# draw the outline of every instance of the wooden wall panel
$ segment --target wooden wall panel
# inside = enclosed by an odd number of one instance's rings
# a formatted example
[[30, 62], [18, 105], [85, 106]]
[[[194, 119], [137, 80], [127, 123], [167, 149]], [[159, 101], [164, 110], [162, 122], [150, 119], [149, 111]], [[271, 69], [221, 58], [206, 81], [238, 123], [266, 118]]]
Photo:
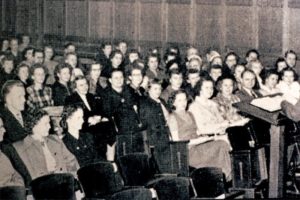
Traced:
[[45, 34], [64, 35], [65, 33], [65, 20], [64, 1], [52, 0], [45, 0], [44, 3], [44, 32]]
[[136, 24], [135, 17], [135, 11], [136, 13], [134, 1], [116, 1], [115, 4], [115, 27], [114, 34], [117, 39], [134, 40], [136, 35], [135, 28], [135, 22]]
[[189, 42], [189, 33], [190, 27], [189, 23], [190, 9], [190, 5], [187, 3], [183, 3], [177, 2], [179, 3], [169, 3], [168, 6], [167, 27], [167, 42], [177, 42], [182, 43]]
[[262, 53], [282, 54], [281, 53], [282, 48], [283, 22], [283, 14], [282, 5], [279, 3], [282, 1], [278, 1], [272, 0], [274, 1], [259, 1], [259, 14], [258, 12], [259, 20], [259, 30], [258, 34], [259, 40], [259, 48]]
[[220, 21], [221, 11], [222, 7], [219, 5], [213, 5], [199, 4], [197, 5], [196, 14], [197, 12], [196, 19], [197, 28], [196, 33], [196, 42], [201, 49], [205, 51], [207, 48], [212, 47], [218, 49], [220, 49], [221, 37], [220, 32], [221, 34], [221, 26]]
[[140, 33], [140, 40], [151, 41], [162, 41], [162, 14], [161, 10], [162, 4], [160, 3], [142, 3], [141, 6], [141, 12]]
[[300, 53], [300, 10], [299, 8], [296, 8], [290, 9], [290, 16], [293, 16], [291, 17], [290, 18], [290, 34], [289, 32], [290, 38], [289, 42], [290, 46], [289, 49], [293, 49], [297, 52]]
[[255, 33], [253, 29], [253, 23], [255, 23], [252, 16], [252, 11], [250, 6], [228, 6], [227, 8], [226, 23], [226, 44], [229, 49], [237, 50], [238, 52], [243, 54], [246, 49], [253, 48], [255, 47], [255, 37], [254, 35]]
[[90, 36], [94, 38], [98, 37], [99, 38], [111, 38], [112, 36], [112, 8], [112, 3], [109, 1], [89, 1], [89, 18]]
[[79, 36], [87, 36], [88, 20], [87, 9], [87, 5], [86, 1], [82, 0], [67, 0], [66, 3], [66, 35]]
[[29, 24], [29, 9], [30, 1], [28, 0], [19, 0], [18, 3], [17, 7], [17, 11], [16, 16], [17, 14], [16, 21], [16, 31], [19, 33], [26, 33], [28, 32]]

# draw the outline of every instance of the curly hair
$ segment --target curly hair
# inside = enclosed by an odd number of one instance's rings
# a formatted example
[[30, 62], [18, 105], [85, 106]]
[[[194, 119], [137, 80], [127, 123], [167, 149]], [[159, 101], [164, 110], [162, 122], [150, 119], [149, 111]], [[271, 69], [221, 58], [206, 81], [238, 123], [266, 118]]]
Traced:
[[185, 94], [187, 97], [187, 92], [186, 94], [185, 90], [181, 89], [180, 90], [174, 91], [172, 92], [168, 100], [168, 102], [167, 102], [172, 111], [176, 109], [176, 106], [175, 108], [174, 103], [176, 99], [177, 95], [181, 94]]
[[28, 117], [25, 120], [24, 126], [25, 130], [28, 134], [32, 134], [32, 131], [33, 129], [44, 116], [48, 116], [48, 113], [45, 111], [40, 109], [36, 109], [32, 111], [31, 111], [29, 115], [28, 113]]
[[82, 104], [78, 103], [79, 104], [73, 104], [64, 106], [60, 122], [60, 125], [65, 132], [68, 128], [67, 124], [67, 120], [78, 110], [80, 109], [83, 110], [83, 108]]

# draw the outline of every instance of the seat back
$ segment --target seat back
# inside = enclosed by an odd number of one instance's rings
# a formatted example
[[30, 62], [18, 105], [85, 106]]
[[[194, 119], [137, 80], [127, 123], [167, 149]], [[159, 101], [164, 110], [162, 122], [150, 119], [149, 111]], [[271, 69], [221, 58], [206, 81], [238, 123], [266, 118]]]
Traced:
[[149, 146], [148, 142], [147, 135], [146, 131], [137, 132], [137, 133], [118, 135], [116, 137], [116, 151], [117, 157], [123, 156], [127, 154], [138, 153], [145, 153], [149, 154]]
[[195, 188], [197, 193], [197, 197], [210, 198], [214, 198], [219, 196], [225, 193], [224, 178], [224, 176], [221, 169], [220, 168], [212, 167], [204, 167], [195, 170], [191, 173], [191, 177]]
[[189, 200], [190, 196], [189, 191], [189, 178], [181, 177], [165, 177], [153, 183], [153, 184], [149, 186], [155, 189], [157, 193], [158, 199], [169, 200]]
[[62, 174], [52, 174], [39, 177], [31, 181], [31, 188], [33, 196], [36, 199], [62, 199], [71, 200], [75, 199], [75, 180], [72, 174], [64, 173], [60, 173]]
[[153, 171], [151, 167], [149, 158], [148, 154], [144, 153], [135, 153], [133, 154], [128, 154], [120, 157], [119, 159], [119, 163], [124, 180], [126, 185], [133, 186], [144, 186], [154, 175]]
[[100, 198], [114, 193], [121, 190], [123, 188], [124, 184], [124, 183], [120, 174], [118, 170], [114, 167], [112, 163], [108, 162], [96, 162], [98, 163], [91, 164], [83, 167], [78, 170], [77, 174], [80, 182], [84, 191], [86, 197], [89, 198]]
[[131, 189], [122, 191], [117, 193], [113, 195], [112, 194], [111, 200], [128, 200], [126, 199], [135, 200], [152, 200], [152, 194], [150, 190], [145, 188], [139, 188], [135, 189]]
[[8, 186], [4, 187], [0, 187], [0, 199], [4, 199], [2, 200], [9, 199], [18, 200], [22, 200], [26, 199], [26, 191], [25, 187], [21, 186]]

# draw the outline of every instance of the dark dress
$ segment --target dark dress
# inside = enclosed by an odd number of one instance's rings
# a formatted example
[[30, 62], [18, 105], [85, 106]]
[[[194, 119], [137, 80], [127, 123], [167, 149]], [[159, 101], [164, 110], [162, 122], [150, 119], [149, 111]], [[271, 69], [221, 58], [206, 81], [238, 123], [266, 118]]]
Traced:
[[141, 129], [140, 122], [137, 112], [134, 108], [135, 106], [137, 109], [137, 103], [135, 100], [133, 95], [130, 90], [126, 87], [125, 86], [120, 94], [109, 86], [104, 91], [102, 96], [103, 110], [106, 116], [114, 120], [117, 129], [117, 133], [120, 134], [130, 134], [140, 130]]
[[71, 133], [66, 132], [62, 140], [67, 148], [76, 158], [80, 166], [80, 167], [97, 162], [98, 161], [102, 161], [106, 160], [106, 159], [99, 155], [95, 145], [94, 138], [91, 134], [87, 133], [81, 133], [79, 134], [79, 138], [77, 139], [70, 134]]
[[63, 106], [65, 104], [65, 100], [71, 93], [71, 88], [69, 87], [67, 87], [57, 81], [52, 85], [52, 97], [55, 106]]

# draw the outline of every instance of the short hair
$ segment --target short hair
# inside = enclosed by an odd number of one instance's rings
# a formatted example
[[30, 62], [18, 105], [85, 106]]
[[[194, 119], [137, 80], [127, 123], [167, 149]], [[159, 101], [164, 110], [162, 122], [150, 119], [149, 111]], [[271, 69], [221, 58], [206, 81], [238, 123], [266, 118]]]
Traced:
[[35, 109], [33, 110], [32, 110], [28, 116], [29, 117], [25, 119], [24, 127], [26, 132], [29, 134], [33, 134], [32, 130], [44, 116], [48, 116], [48, 113], [45, 111], [41, 109]]
[[203, 77], [197, 82], [195, 86], [196, 96], [199, 96], [202, 88], [203, 83], [206, 82], [212, 82], [212, 84], [214, 83], [213, 79], [209, 77], [205, 77], [205, 76]]
[[119, 40], [116, 42], [117, 47], [118, 46], [122, 43], [126, 43], [124, 44], [128, 45], [127, 41], [126, 41], [123, 39]]
[[36, 53], [42, 53], [44, 56], [44, 50], [42, 49], [34, 49], [33, 51], [33, 55], [34, 57]]
[[211, 70], [214, 69], [220, 69], [222, 72], [222, 66], [217, 64], [213, 64], [215, 65], [211, 65], [208, 70], [209, 73], [211, 73]]
[[111, 60], [112, 59], [116, 56], [114, 55], [120, 54], [122, 57], [122, 61], [124, 59], [124, 55], [123, 54], [120, 50], [116, 49], [117, 50], [113, 50], [110, 55], [109, 59]]
[[27, 71], [30, 72], [30, 66], [24, 62], [22, 62], [16, 67], [15, 72], [15, 73], [17, 76], [19, 72], [20, 70], [20, 69], [25, 67], [29, 70]]
[[221, 87], [224, 81], [224, 80], [228, 79], [232, 81], [233, 85], [233, 90], [234, 92], [237, 88], [236, 80], [234, 76], [230, 75], [223, 75], [219, 77], [216, 82], [216, 88], [219, 92], [221, 91]]
[[104, 41], [103, 43], [102, 41], [101, 48], [102, 49], [104, 49], [106, 45], [107, 46], [113, 46], [111, 42], [109, 41]]
[[180, 89], [172, 92], [171, 93], [169, 97], [167, 102], [170, 109], [171, 107], [171, 110], [175, 110], [176, 108], [174, 105], [175, 99], [176, 101], [176, 96], [179, 94], [185, 94], [187, 98], [187, 94], [185, 90], [181, 89]]
[[109, 78], [112, 78], [113, 74], [117, 72], [123, 73], [122, 74], [124, 77], [124, 73], [121, 69], [117, 68], [114, 68], [110, 71], [109, 76]]
[[163, 82], [162, 80], [155, 78], [149, 81], [148, 89], [149, 89], [153, 86], [151, 85], [160, 85], [161, 86]]
[[239, 63], [235, 65], [234, 65], [232, 69], [232, 72], [234, 75], [236, 68], [242, 66], [245, 70], [246, 68], [246, 67], [244, 63], [243, 64]]
[[170, 69], [173, 64], [177, 64], [178, 65], [178, 69], [182, 68], [181, 67], [181, 66], [177, 59], [176, 59], [169, 61], [166, 65], [166, 67], [165, 67], [167, 71], [168, 71], [172, 70]]
[[87, 66], [86, 75], [89, 75], [92, 70], [92, 66], [96, 65], [100, 65], [100, 72], [102, 70], [102, 66], [100, 62], [95, 62], [93, 63], [85, 65]]
[[73, 69], [72, 66], [70, 64], [66, 63], [60, 63], [58, 64], [57, 64], [54, 70], [54, 74], [56, 77], [58, 73], [59, 74], [60, 73], [62, 69], [67, 68], [71, 71], [70, 72], [71, 74]]
[[60, 125], [64, 131], [67, 131], [68, 127], [67, 125], [67, 121], [76, 111], [80, 109], [83, 110], [83, 107], [81, 103], [77, 103], [79, 104], [74, 104], [66, 105], [63, 107], [63, 111], [61, 116]]
[[294, 76], [294, 81], [297, 80], [298, 80], [298, 75], [294, 69], [290, 67], [288, 67], [284, 69], [280, 72], [280, 78], [279, 76], [280, 80], [282, 80], [282, 76], [283, 78], [285, 72], [289, 71], [293, 72]]
[[263, 67], [262, 63], [258, 60], [253, 60], [255, 61], [250, 61], [248, 65], [248, 68], [251, 69], [252, 69], [253, 65], [256, 64], [260, 64], [262, 68], [263, 68]]
[[253, 76], [257, 77], [256, 76], [255, 73], [253, 71], [253, 70], [245, 68], [245, 69], [241, 74], [241, 78], [243, 78], [245, 73], [249, 73], [253, 74]]
[[74, 43], [70, 42], [69, 42], [64, 45], [64, 49], [66, 49], [70, 46], [72, 46], [76, 47]]
[[229, 56], [234, 56], [235, 57], [237, 62], [238, 62], [239, 58], [239, 57], [235, 52], [231, 51], [232, 52], [227, 53], [224, 59], [225, 63], [227, 59]]
[[74, 80], [72, 82], [72, 88], [75, 89], [77, 85], [77, 81], [82, 80], [86, 80], [87, 84], [88, 82], [88, 81], [86, 77], [82, 75], [77, 75], [79, 76], [76, 76]]
[[183, 72], [179, 69], [172, 69], [168, 71], [168, 75], [170, 80], [172, 76], [172, 75], [176, 74], [177, 75], [182, 75], [183, 77]]
[[3, 102], [6, 102], [6, 98], [8, 94], [9, 95], [12, 89], [12, 88], [17, 87], [21, 87], [25, 89], [23, 83], [21, 81], [17, 80], [9, 80], [5, 82], [1, 89], [1, 97], [3, 98]]
[[257, 49], [251, 49], [247, 51], [245, 57], [249, 57], [250, 54], [253, 53], [257, 54], [257, 58], [259, 61], [260, 57], [260, 54]]
[[[48, 49], [52, 49], [53, 52], [53, 55], [51, 59], [55, 56], [55, 50], [53, 46], [49, 45], [44, 46], [43, 50], [44, 50], [45, 53], [45, 50], [47, 47]], [[44, 54], [46, 54], [44, 53]]]
[[200, 77], [200, 71], [197, 69], [188, 69], [186, 73], [186, 77], [187, 79], [189, 75], [192, 74], [198, 74]]
[[35, 48], [30, 46], [28, 47], [26, 47], [23, 51], [23, 56], [22, 54], [24, 61], [26, 58], [25, 57], [27, 53], [27, 51], [32, 50], [34, 53]]
[[129, 76], [131, 76], [133, 71], [136, 70], [140, 70], [142, 75], [144, 75], [144, 68], [139, 65], [132, 65], [129, 70], [128, 73]]
[[[268, 69], [270, 70], [265, 70], [262, 75], [262, 83], [265, 84], [266, 79], [267, 79], [272, 75], [277, 75], [278, 77], [279, 78], [279, 74], [276, 69]], [[279, 82], [279, 79], [278, 80], [277, 82]]]
[[30, 75], [33, 76], [36, 69], [43, 69], [46, 76], [48, 73], [48, 69], [45, 67], [46, 66], [40, 63], [36, 63], [32, 65], [30, 69]]
[[11, 55], [5, 55], [3, 59], [2, 60], [3, 65], [6, 61], [13, 61], [14, 63], [14, 57]]
[[147, 66], [148, 64], [148, 63], [151, 57], [152, 58], [157, 58], [158, 63], [160, 63], [159, 55], [154, 53], [149, 53], [151, 54], [148, 54], [146, 58], [146, 62], [145, 62]]
[[65, 60], [69, 58], [68, 57], [72, 55], [77, 57], [77, 54], [73, 52], [69, 52], [65, 54], [64, 57]]
[[277, 71], [278, 69], [278, 64], [282, 62], [285, 62], [287, 66], [288, 66], [286, 62], [285, 58], [281, 57], [278, 57], [275, 63], [275, 67]]
[[287, 50], [284, 55], [285, 55], [285, 58], [287, 58], [288, 54], [294, 54], [296, 57], [296, 61], [297, 59], [297, 55], [295, 51], [293, 50]]

